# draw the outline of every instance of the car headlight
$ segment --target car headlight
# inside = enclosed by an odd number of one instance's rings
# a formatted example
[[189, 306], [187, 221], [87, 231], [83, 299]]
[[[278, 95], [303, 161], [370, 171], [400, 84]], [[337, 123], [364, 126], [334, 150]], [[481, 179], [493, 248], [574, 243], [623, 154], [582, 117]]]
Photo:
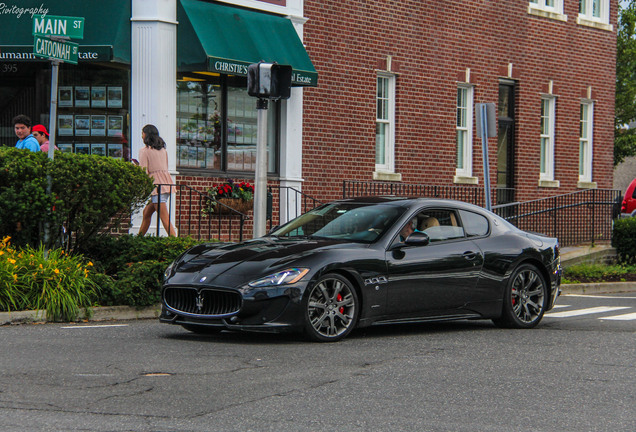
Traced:
[[169, 277], [172, 275], [172, 271], [174, 267], [174, 265], [176, 261], [174, 261], [165, 269], [164, 274], [164, 279], [170, 278]]
[[290, 268], [258, 279], [248, 283], [250, 287], [260, 288], [265, 287], [273, 287], [283, 285], [296, 283], [298, 281], [309, 271], [309, 269], [297, 268]]

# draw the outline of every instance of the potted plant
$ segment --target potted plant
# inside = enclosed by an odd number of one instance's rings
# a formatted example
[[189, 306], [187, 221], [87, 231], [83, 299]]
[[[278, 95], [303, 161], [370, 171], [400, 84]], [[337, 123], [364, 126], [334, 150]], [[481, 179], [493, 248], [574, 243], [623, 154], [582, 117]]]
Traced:
[[209, 199], [203, 212], [210, 213], [229, 213], [233, 210], [243, 213], [247, 213], [253, 207], [253, 202], [254, 186], [248, 182], [234, 182], [231, 178], [224, 183], [216, 185], [208, 190]]

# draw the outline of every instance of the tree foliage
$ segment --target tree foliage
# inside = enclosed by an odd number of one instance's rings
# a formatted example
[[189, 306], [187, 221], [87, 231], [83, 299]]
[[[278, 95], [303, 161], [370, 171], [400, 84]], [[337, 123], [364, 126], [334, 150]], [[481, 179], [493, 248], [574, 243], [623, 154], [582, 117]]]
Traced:
[[630, 0], [626, 2], [620, 2], [617, 41], [616, 82], [615, 128], [614, 164], [618, 164], [623, 161], [625, 157], [636, 155], [636, 127], [629, 128], [625, 126], [636, 121], [636, 0]]

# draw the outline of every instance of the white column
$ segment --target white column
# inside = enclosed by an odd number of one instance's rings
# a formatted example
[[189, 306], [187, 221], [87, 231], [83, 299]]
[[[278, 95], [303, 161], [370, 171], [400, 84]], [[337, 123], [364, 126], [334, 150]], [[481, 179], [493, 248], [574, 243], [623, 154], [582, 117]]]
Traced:
[[[281, 110], [281, 116], [280, 159], [279, 163], [280, 169], [280, 186], [285, 187], [291, 187], [297, 190], [302, 190], [302, 165], [303, 157], [302, 153], [303, 111], [303, 87], [292, 87], [290, 99], [282, 103]], [[301, 201], [294, 193], [285, 194], [285, 189], [281, 189], [280, 204], [280, 220], [281, 224], [298, 215], [302, 212]], [[289, 16], [301, 40], [303, 35], [303, 24], [307, 21], [304, 17]]]
[[[132, 35], [131, 78], [131, 114], [130, 129], [131, 157], [137, 158], [139, 151], [144, 145], [141, 139], [141, 129], [147, 124], [152, 124], [157, 127], [161, 136], [166, 141], [170, 170], [174, 179], [176, 172], [176, 64], [177, 42], [176, 0], [132, 0], [131, 30]], [[141, 212], [133, 218], [132, 232], [137, 233], [141, 222]], [[156, 215], [154, 216], [149, 233], [156, 232]], [[175, 202], [174, 198], [171, 203], [171, 213], [174, 222], [174, 210]]]

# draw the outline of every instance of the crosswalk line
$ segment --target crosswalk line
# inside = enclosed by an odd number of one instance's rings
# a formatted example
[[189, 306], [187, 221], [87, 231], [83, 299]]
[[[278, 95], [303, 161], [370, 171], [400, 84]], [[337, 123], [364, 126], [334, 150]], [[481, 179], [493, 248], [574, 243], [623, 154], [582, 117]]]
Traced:
[[570, 311], [556, 312], [551, 312], [544, 315], [547, 317], [561, 318], [578, 316], [592, 314], [609, 312], [626, 309], [630, 309], [630, 307], [616, 307], [600, 306], [591, 308], [579, 309]]
[[566, 308], [571, 306], [569, 305], [564, 305], [558, 304], [554, 306], [553, 309]]
[[621, 321], [636, 320], [636, 313], [630, 313], [628, 314], [618, 315], [607, 317], [600, 317], [597, 319], [604, 320], [614, 320]]

